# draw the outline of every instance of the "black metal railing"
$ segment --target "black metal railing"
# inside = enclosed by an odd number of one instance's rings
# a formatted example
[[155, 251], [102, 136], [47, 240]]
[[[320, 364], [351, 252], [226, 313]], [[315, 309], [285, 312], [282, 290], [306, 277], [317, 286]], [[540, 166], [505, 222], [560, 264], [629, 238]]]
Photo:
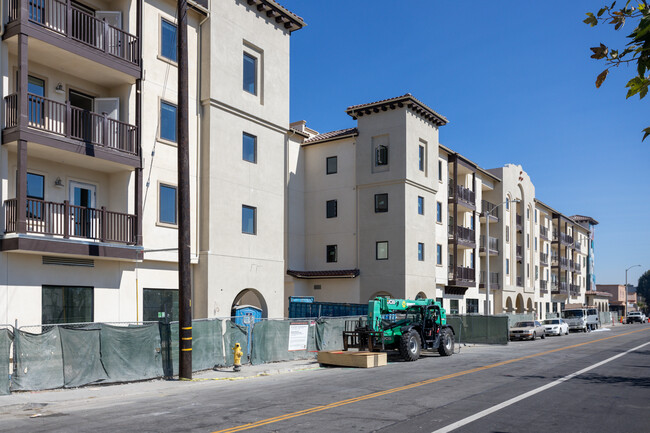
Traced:
[[490, 217], [495, 219], [498, 220], [499, 218], [499, 207], [496, 205], [488, 201], [482, 199], [481, 204], [481, 209], [484, 216], [489, 212]]
[[523, 287], [523, 277], [521, 276], [517, 276], [516, 279], [516, 285], [519, 287]]
[[456, 185], [456, 189], [454, 192], [453, 184], [450, 183], [448, 190], [449, 192], [449, 199], [454, 198], [454, 199], [475, 205], [475, 192], [471, 190], [460, 185]]
[[[499, 250], [498, 238], [490, 237], [489, 238], [487, 245], [487, 249], [488, 247], [490, 252], [498, 252]], [[480, 240], [480, 251], [485, 251], [486, 249], [486, 237], [485, 235], [481, 235]]]
[[540, 237], [546, 240], [549, 240], [548, 233], [548, 228], [544, 226], [540, 226]]
[[540, 263], [547, 265], [548, 263], [548, 254], [546, 253], [540, 253]]

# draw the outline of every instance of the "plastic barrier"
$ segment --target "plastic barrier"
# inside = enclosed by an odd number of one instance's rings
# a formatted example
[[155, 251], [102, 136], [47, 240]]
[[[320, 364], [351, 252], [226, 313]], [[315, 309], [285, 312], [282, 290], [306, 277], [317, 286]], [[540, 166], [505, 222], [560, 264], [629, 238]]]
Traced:
[[[225, 366], [232, 366], [234, 363], [233, 348], [237, 342], [241, 344], [241, 349], [244, 354], [248, 353], [248, 339], [247, 326], [240, 326], [230, 320], [225, 320], [225, 333], [223, 337], [225, 352]], [[245, 356], [242, 362], [245, 363]]]
[[210, 369], [218, 365], [223, 365], [225, 361], [224, 356], [222, 321], [218, 320], [200, 320], [192, 322], [192, 370], [195, 371]]
[[107, 375], [106, 382], [120, 382], [155, 378], [163, 376], [160, 334], [158, 324], [154, 323], [146, 325], [125, 327], [108, 325], [102, 325], [100, 336], [101, 352], [101, 360]]
[[519, 314], [509, 313], [507, 314], [501, 314], [493, 316], [495, 317], [508, 317], [509, 322], [507, 326], [512, 327], [518, 322], [523, 321], [531, 321], [535, 320], [533, 314]]
[[10, 350], [12, 339], [12, 333], [7, 329], [0, 329], [0, 395], [6, 395], [10, 394], [9, 366], [10, 358]]
[[11, 390], [40, 390], [64, 387], [63, 360], [59, 327], [55, 327], [43, 334], [33, 334], [22, 331], [16, 331], [14, 338], [14, 354], [16, 361], [16, 369], [12, 378]]
[[345, 331], [345, 324], [346, 320], [358, 320], [359, 317], [349, 318], [321, 318], [316, 323], [316, 348], [320, 351], [343, 350], [343, 331]]
[[253, 365], [269, 362], [313, 358], [316, 354], [315, 336], [316, 322], [312, 321], [290, 320], [264, 320], [255, 324], [254, 328], [251, 361]]
[[508, 318], [503, 316], [462, 315], [464, 316], [447, 316], [447, 323], [454, 328], [456, 339], [463, 343], [486, 344], [508, 344]]

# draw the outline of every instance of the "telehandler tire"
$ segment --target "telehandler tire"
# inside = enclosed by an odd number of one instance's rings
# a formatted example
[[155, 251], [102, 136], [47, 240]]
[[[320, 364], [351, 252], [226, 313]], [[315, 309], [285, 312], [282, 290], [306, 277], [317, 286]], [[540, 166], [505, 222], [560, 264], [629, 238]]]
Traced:
[[415, 330], [410, 330], [410, 331], [402, 335], [400, 339], [399, 350], [401, 356], [403, 360], [408, 362], [415, 361], [420, 357], [421, 347], [421, 340], [419, 335]]
[[452, 356], [454, 349], [454, 340], [452, 332], [448, 329], [441, 329], [440, 343], [438, 349], [439, 354], [442, 356]]

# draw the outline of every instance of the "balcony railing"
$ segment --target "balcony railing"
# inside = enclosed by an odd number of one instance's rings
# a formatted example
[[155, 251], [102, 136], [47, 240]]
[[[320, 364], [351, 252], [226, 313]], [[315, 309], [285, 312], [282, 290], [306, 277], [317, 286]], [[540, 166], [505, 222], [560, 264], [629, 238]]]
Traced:
[[554, 281], [552, 283], [552, 288], [551, 293], [554, 294], [566, 294], [568, 291], [568, 283], [563, 281], [560, 282]]
[[[68, 238], [81, 238], [106, 242], [112, 242], [130, 244], [136, 244], [136, 216], [107, 210], [103, 207], [98, 209], [72, 205], [67, 201], [61, 203], [49, 202], [33, 199], [26, 199], [26, 232]], [[17, 198], [4, 201], [5, 209], [6, 233], [15, 233], [17, 229]]]
[[[493, 289], [499, 289], [500, 287], [500, 282], [499, 273], [497, 272], [490, 272], [490, 288]], [[480, 285], [485, 288], [486, 280], [486, 271], [481, 271], [480, 274]]]
[[569, 287], [569, 292], [571, 296], [579, 296], [580, 292], [580, 290], [579, 286], [574, 284], [570, 284]]
[[[100, 114], [84, 110], [71, 106], [69, 102], [63, 103], [28, 93], [28, 127], [59, 135], [65, 137], [113, 149], [130, 154], [137, 155], [137, 127], [120, 121], [109, 118], [106, 114]], [[6, 128], [18, 126], [19, 111], [18, 106], [18, 94], [13, 94], [5, 97]]]
[[487, 212], [489, 212], [490, 218], [494, 218], [496, 220], [500, 219], [499, 218], [499, 207], [496, 205], [492, 203], [482, 199], [481, 204], [482, 215], [485, 216], [487, 215]]
[[523, 287], [523, 277], [521, 276], [517, 276], [516, 279], [516, 285], [519, 287]]
[[461, 201], [475, 205], [475, 192], [471, 190], [460, 185], [456, 185], [456, 193], [454, 194], [453, 184], [450, 183], [449, 188], [449, 198], [454, 198]]
[[540, 226], [540, 236], [542, 239], [549, 240], [548, 233], [548, 228], [544, 226]]
[[516, 256], [518, 259], [522, 258], [522, 250], [523, 250], [522, 246], [518, 245], [516, 247]]
[[569, 245], [573, 245], [573, 237], [565, 233], [561, 233], [560, 236], [560, 241], [565, 244]]
[[137, 37], [109, 24], [105, 21], [87, 13], [73, 5], [69, 6], [67, 1], [55, 0], [8, 0], [9, 5], [8, 16], [8, 23], [18, 19], [21, 4], [27, 3], [28, 20], [33, 23], [115, 57], [136, 65], [139, 65], [139, 41]]
[[[475, 243], [476, 236], [475, 235], [475, 231], [469, 228], [461, 226], [450, 226], [449, 229], [450, 230], [449, 234], [453, 237], [455, 236], [459, 241], [463, 241], [467, 243]], [[455, 232], [453, 231], [455, 227]]]
[[[499, 250], [498, 239], [499, 238], [489, 237], [488, 247], [490, 252], [493, 252], [498, 253]], [[481, 235], [480, 240], [480, 252], [484, 252], [486, 248], [486, 237], [485, 235]]]
[[546, 253], [540, 253], [540, 263], [545, 264], [543, 265], [548, 265], [548, 254]]
[[516, 217], [516, 226], [518, 230], [521, 230], [522, 228], [522, 222], [523, 220], [522, 215], [517, 214]]
[[581, 250], [581, 242], [577, 241], [575, 241], [575, 249], [580, 250]]
[[577, 261], [573, 261], [572, 268], [574, 272], [580, 272], [580, 265]]
[[457, 266], [456, 269], [456, 281], [475, 282], [475, 269], [461, 266]]
[[543, 293], [548, 293], [548, 285], [546, 280], [540, 280], [540, 292]]

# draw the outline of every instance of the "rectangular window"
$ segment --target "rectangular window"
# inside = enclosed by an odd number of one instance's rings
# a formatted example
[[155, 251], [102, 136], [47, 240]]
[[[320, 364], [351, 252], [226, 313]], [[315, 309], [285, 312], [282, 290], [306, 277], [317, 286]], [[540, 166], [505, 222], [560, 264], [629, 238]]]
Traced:
[[[36, 124], [45, 127], [45, 104], [43, 99], [30, 97], [28, 104], [28, 119], [30, 124]], [[45, 81], [30, 75], [28, 78], [28, 92], [39, 97], [45, 97]]]
[[506, 258], [506, 275], [509, 275], [509, 260], [510, 259]]
[[442, 204], [441, 202], [437, 202], [436, 216], [436, 220], [438, 223], [442, 223]]
[[537, 251], [538, 247], [538, 240], [536, 236], [534, 239], [534, 250]]
[[380, 194], [375, 194], [375, 213], [380, 213], [387, 212], [388, 210], [388, 195], [387, 193], [384, 193]]
[[388, 258], [388, 241], [379, 241], [377, 242], [376, 243], [376, 259], [379, 260], [387, 260]]
[[471, 253], [470, 251], [470, 268], [474, 269], [475, 265], [475, 254], [473, 250]]
[[549, 313], [550, 311], [550, 303], [548, 302], [546, 302], [546, 313]]
[[527, 210], [526, 215], [527, 213], [527, 220], [530, 220], [530, 208], [525, 209]]
[[474, 230], [475, 228], [475, 218], [472, 214], [472, 216], [470, 216], [470, 229]]
[[242, 205], [242, 233], [256, 235], [256, 208], [250, 206]]
[[436, 298], [436, 302], [440, 304], [440, 306], [443, 306], [443, 298]]
[[160, 138], [166, 140], [173, 142], [177, 142], [177, 106], [161, 100], [160, 107], [160, 117], [159, 130]]
[[507, 210], [508, 208], [509, 210], [509, 198], [506, 198], [505, 206]]
[[424, 261], [424, 243], [418, 243], [418, 261]]
[[177, 225], [177, 188], [173, 186], [163, 184], [159, 184], [159, 223]]
[[178, 290], [170, 289], [151, 289], [143, 288], [143, 321], [158, 321], [164, 318], [166, 318], [171, 321], [178, 320], [178, 307], [179, 303], [178, 298]]
[[537, 281], [539, 278], [539, 266], [537, 265], [535, 265], [535, 280]]
[[538, 214], [536, 209], [535, 208], [534, 215], [534, 222], [537, 223], [538, 221]]
[[557, 306], [557, 302], [553, 302], [552, 305], [553, 303], [553, 312], [556, 313], [558, 312]]
[[424, 215], [424, 198], [420, 196], [418, 196], [418, 214], [420, 215]]
[[332, 156], [334, 157], [327, 157], [326, 160], [326, 175], [338, 173], [337, 172], [337, 156]]
[[243, 132], [242, 137], [242, 156], [244, 161], [247, 161], [252, 163], [256, 163], [256, 148], [257, 140], [256, 136]]
[[510, 226], [506, 225], [506, 234], [505, 232], [506, 238], [506, 242], [509, 242], [510, 238], [510, 232], [509, 227]]
[[458, 315], [459, 313], [459, 302], [457, 299], [453, 299], [451, 300], [450, 301], [450, 315]]
[[442, 246], [441, 244], [437, 244], [436, 249], [436, 261], [437, 265], [442, 265]]
[[380, 145], [376, 147], [375, 164], [377, 166], [383, 166], [388, 165], [388, 147], [384, 145]]
[[94, 318], [94, 291], [92, 287], [80, 287], [58, 286], [42, 285], [42, 324], [56, 324], [93, 322]]
[[174, 62], [177, 62], [178, 59], [177, 54], [177, 26], [166, 20], [162, 18], [161, 25], [161, 56], [165, 58]]
[[337, 253], [337, 245], [327, 245], [326, 248], [326, 261], [329, 263], [333, 263], [337, 262], [338, 258]]
[[466, 314], [478, 314], [478, 299], [466, 299]]
[[442, 162], [440, 159], [438, 162], [438, 178], [440, 182], [442, 182], [442, 178], [443, 174], [442, 171]]
[[248, 53], [243, 53], [243, 90], [254, 95], [257, 94], [256, 90], [257, 68], [257, 59]]
[[425, 150], [424, 146], [420, 145], [419, 146], [419, 152], [418, 156], [419, 158], [418, 163], [418, 167], [420, 171], [424, 171], [425, 169]]
[[44, 200], [44, 176], [42, 175], [27, 172], [26, 176], [27, 178], [27, 187], [26, 194], [27, 198], [37, 199]]
[[329, 218], [336, 218], [337, 216], [337, 200], [330, 200], [326, 202], [326, 217]]

